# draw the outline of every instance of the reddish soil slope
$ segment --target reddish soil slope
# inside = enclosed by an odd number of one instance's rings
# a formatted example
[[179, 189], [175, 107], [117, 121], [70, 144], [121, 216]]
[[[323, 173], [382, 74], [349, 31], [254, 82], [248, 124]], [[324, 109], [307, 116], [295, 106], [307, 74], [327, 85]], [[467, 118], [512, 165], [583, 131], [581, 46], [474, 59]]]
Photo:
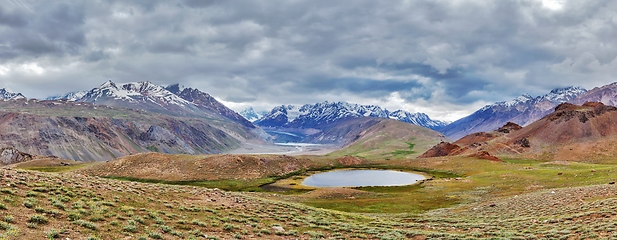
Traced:
[[567, 103], [562, 104], [555, 108], [555, 112], [547, 116], [520, 130], [508, 135], [511, 143], [519, 142], [524, 138], [528, 139], [531, 143], [535, 142], [537, 143], [548, 144], [576, 142], [592, 140], [596, 140], [604, 137], [617, 135], [617, 108], [612, 106], [607, 106], [598, 102], [589, 102], [579, 106]]
[[451, 156], [458, 155], [466, 150], [466, 148], [462, 148], [458, 145], [447, 142], [441, 142], [430, 149], [423, 154], [418, 157], [419, 158], [427, 158], [434, 157], [447, 156]]

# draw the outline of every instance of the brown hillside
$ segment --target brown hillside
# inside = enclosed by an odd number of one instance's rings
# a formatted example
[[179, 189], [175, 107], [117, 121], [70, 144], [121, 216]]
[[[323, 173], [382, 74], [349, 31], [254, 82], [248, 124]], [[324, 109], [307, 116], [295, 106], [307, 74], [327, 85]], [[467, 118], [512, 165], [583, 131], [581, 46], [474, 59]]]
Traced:
[[617, 154], [617, 139], [613, 138], [617, 135], [617, 107], [607, 106], [598, 102], [589, 102], [579, 106], [564, 102], [556, 107], [554, 112], [535, 122], [519, 130], [490, 141], [484, 149], [493, 154], [504, 154], [553, 160], [601, 161], [601, 159], [610, 158]]
[[466, 146], [477, 145], [497, 138], [503, 135], [520, 130], [522, 127], [515, 123], [511, 122], [507, 122], [505, 125], [492, 132], [479, 132], [470, 134], [458, 140], [454, 143], [460, 146]]
[[617, 135], [617, 108], [612, 106], [607, 106], [598, 102], [589, 102], [579, 106], [568, 103], [564, 103], [555, 108], [555, 112], [550, 114], [538, 121], [520, 130], [508, 135], [511, 143], [519, 142], [524, 138], [529, 139], [530, 143], [534, 142], [544, 144], [566, 143], [575, 141], [594, 140], [604, 137]]
[[430, 149], [418, 157], [419, 158], [428, 158], [433, 157], [448, 156], [452, 156], [460, 154], [460, 153], [465, 151], [468, 148], [462, 148], [458, 145], [447, 142], [441, 142]]
[[309, 159], [299, 158], [283, 155], [229, 155], [231, 154], [198, 156], [188, 155], [171, 155], [155, 153], [147, 153], [128, 156], [92, 166], [84, 170], [84, 173], [99, 176], [127, 177], [145, 179], [149, 179], [171, 181], [187, 181], [233, 179], [253, 179], [271, 176], [277, 176], [286, 174], [311, 167], [312, 163]]
[[494, 161], [501, 161], [500, 159], [492, 155], [485, 149], [490, 148], [490, 142], [493, 140], [513, 132], [518, 131], [523, 128], [516, 123], [508, 122], [505, 125], [492, 132], [479, 132], [470, 134], [452, 143], [442, 142], [421, 155], [419, 158], [423, 158], [445, 156], [465, 155], [470, 157], [474, 157]]
[[454, 142], [454, 144], [456, 144], [460, 146], [468, 146], [476, 143], [485, 142], [489, 141], [496, 138], [500, 136], [500, 135], [493, 133], [479, 132], [477, 133], [473, 133], [466, 136]]
[[[371, 125], [365, 124], [363, 128], [355, 128], [346, 135], [351, 141], [342, 149], [329, 155], [338, 156], [352, 155], [367, 158], [401, 157], [416, 157], [421, 153], [429, 149], [436, 144], [446, 139], [446, 137], [440, 133], [433, 130], [412, 124], [406, 123], [391, 119], [367, 118], [359, 118], [352, 121], [357, 125], [355, 122], [371, 122]], [[414, 146], [410, 150], [410, 144]]]

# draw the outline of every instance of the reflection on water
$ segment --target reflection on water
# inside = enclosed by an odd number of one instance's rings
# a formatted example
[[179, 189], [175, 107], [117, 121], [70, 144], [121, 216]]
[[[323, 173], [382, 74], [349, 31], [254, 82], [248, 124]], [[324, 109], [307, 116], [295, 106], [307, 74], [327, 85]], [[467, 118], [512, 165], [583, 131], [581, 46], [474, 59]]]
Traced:
[[307, 186], [320, 187], [350, 187], [373, 186], [400, 186], [413, 184], [419, 181], [426, 179], [423, 175], [411, 173], [386, 170], [343, 170], [341, 171], [337, 171], [321, 173], [310, 176], [304, 180], [303, 184]]

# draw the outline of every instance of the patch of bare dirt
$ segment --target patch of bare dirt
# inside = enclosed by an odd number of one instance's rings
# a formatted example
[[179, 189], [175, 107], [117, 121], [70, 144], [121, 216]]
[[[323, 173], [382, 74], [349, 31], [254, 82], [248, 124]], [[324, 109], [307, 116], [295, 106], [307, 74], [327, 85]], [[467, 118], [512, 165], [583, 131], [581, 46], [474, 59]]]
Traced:
[[488, 160], [493, 161], [502, 161], [502, 160], [496, 157], [491, 155], [489, 152], [485, 151], [479, 151], [479, 152], [469, 155], [469, 157], [476, 157], [476, 158]]
[[336, 159], [341, 165], [346, 166], [360, 165], [360, 164], [364, 163], [364, 160], [358, 157], [352, 156], [346, 156]]
[[473, 133], [466, 136], [460, 139], [453, 143], [462, 146], [467, 146], [478, 143], [485, 142], [489, 141], [498, 137], [499, 137], [499, 135], [491, 133], [481, 132], [476, 132], [478, 133]]

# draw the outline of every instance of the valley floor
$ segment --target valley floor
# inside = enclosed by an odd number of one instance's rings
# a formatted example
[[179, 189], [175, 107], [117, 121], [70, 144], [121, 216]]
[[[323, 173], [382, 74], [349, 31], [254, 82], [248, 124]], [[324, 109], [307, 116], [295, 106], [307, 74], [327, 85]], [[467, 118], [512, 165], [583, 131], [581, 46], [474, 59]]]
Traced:
[[239, 148], [231, 151], [228, 153], [235, 154], [283, 154], [292, 156], [305, 155], [323, 155], [340, 149], [340, 147], [335, 145], [321, 144], [307, 144], [297, 143], [275, 144], [265, 144], [245, 143]]
[[[4, 216], [0, 221], [0, 238], [13, 239], [67, 238], [74, 239], [480, 239], [585, 239], [617, 237], [617, 162], [605, 161], [601, 163], [575, 162], [552, 162], [523, 159], [507, 159], [501, 163], [471, 158], [448, 158], [384, 160], [375, 160], [369, 164], [372, 168], [421, 169], [435, 178], [422, 184], [402, 187], [380, 187], [309, 189], [296, 189], [294, 181], [312, 172], [297, 173], [286, 179], [291, 190], [283, 193], [261, 192], [229, 192], [211, 188], [133, 182], [108, 179], [87, 175], [71, 166], [48, 168], [31, 165], [21, 165], [33, 169], [69, 172], [49, 173], [7, 168], [0, 170], [0, 211]], [[325, 158], [317, 158], [311, 161], [326, 163]]]

